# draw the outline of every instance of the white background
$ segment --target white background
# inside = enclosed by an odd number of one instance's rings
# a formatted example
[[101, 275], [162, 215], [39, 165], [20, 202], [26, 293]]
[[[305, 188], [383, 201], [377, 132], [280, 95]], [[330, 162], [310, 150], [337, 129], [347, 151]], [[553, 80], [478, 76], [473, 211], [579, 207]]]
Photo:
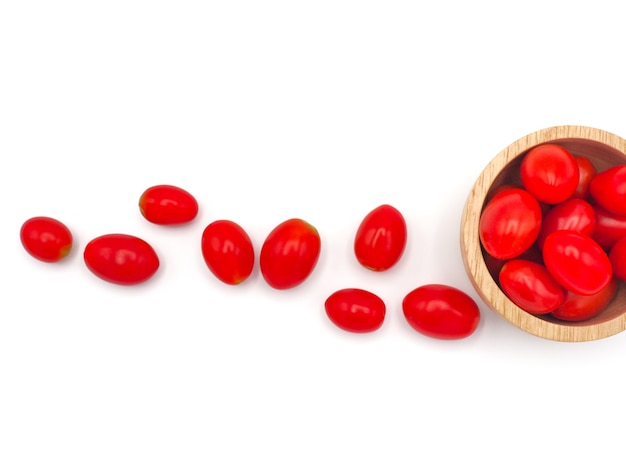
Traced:
[[[354, 1], [45, 1], [11, 0], [0, 2], [0, 197], [2, 208], [0, 287], [0, 469], [271, 469], [564, 468], [574, 464], [591, 468], [624, 468], [626, 335], [586, 343], [560, 343], [534, 337], [511, 325], [481, 304], [462, 267], [459, 245], [459, 224], [464, 201], [479, 172], [500, 150], [526, 134], [554, 125], [580, 124], [626, 136], [625, 28], [620, 2]], [[257, 250], [272, 227], [290, 217], [303, 217], [319, 229], [324, 247], [316, 270], [304, 284], [290, 291], [273, 291], [257, 272], [237, 288], [220, 284], [205, 267], [199, 249], [200, 232], [212, 219], [234, 219], [250, 233]], [[481, 325], [473, 336], [453, 343], [429, 339], [410, 329], [400, 310], [401, 299], [413, 288], [432, 282], [451, 284], [468, 292], [482, 307]], [[82, 262], [82, 248], [91, 238], [109, 232], [129, 232], [151, 242], [161, 257], [162, 268], [149, 283], [129, 288], [110, 285], [92, 276]], [[402, 262], [387, 273], [366, 272], [354, 259], [351, 240], [365, 213], [385, 202], [404, 212], [410, 234]], [[384, 298], [388, 309], [384, 327], [371, 335], [351, 335], [331, 325], [322, 306], [330, 292], [345, 287], [367, 288]], [[168, 229], [151, 225], [140, 216], [136, 201], [145, 187], [163, 183], [179, 185], [195, 195], [201, 206], [199, 217], [189, 226]], [[35, 214], [62, 219], [76, 235], [73, 253], [62, 264], [48, 265], [29, 257], [19, 244], [19, 226]]]

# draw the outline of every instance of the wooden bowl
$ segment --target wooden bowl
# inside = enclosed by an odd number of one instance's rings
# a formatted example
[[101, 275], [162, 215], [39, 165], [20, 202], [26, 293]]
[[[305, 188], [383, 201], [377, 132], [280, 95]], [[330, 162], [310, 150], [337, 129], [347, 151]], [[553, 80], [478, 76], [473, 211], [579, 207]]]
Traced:
[[618, 136], [599, 129], [580, 126], [556, 126], [532, 133], [514, 142], [499, 153], [485, 168], [478, 178], [469, 195], [465, 205], [462, 217], [460, 242], [464, 266], [474, 287], [487, 306], [521, 329], [536, 336], [552, 340], [568, 342], [578, 342], [596, 340], [614, 335], [626, 329], [626, 283], [620, 281], [615, 297], [603, 312], [588, 320], [577, 322], [560, 321], [548, 315], [533, 315], [523, 310], [513, 303], [501, 290], [494, 279], [487, 266], [479, 237], [479, 221], [488, 193], [502, 184], [519, 183], [519, 170], [522, 158], [531, 148], [544, 143], [556, 143], [568, 149], [572, 154], [589, 158], [599, 171], [617, 164], [626, 164], [626, 140]]

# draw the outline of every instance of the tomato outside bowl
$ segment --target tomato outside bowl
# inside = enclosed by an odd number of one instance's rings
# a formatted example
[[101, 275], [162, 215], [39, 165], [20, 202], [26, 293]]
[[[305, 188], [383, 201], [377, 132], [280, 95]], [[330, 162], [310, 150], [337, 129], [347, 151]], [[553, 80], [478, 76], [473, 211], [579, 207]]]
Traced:
[[617, 291], [612, 301], [597, 316], [577, 322], [559, 320], [549, 315], [534, 315], [518, 307], [500, 288], [488, 266], [488, 258], [480, 242], [479, 231], [480, 216], [490, 196], [501, 187], [511, 185], [521, 186], [520, 169], [522, 159], [531, 149], [541, 144], [550, 143], [562, 146], [575, 156], [587, 157], [594, 165], [598, 172], [618, 164], [626, 164], [626, 140], [616, 135], [603, 130], [582, 126], [570, 126], [566, 125], [543, 129], [522, 137], [505, 148], [492, 159], [480, 174], [472, 188], [465, 204], [462, 215], [460, 240], [463, 263], [470, 280], [477, 293], [489, 308], [523, 331], [545, 339], [566, 342], [581, 342], [602, 339], [626, 330], [626, 283], [618, 281]]

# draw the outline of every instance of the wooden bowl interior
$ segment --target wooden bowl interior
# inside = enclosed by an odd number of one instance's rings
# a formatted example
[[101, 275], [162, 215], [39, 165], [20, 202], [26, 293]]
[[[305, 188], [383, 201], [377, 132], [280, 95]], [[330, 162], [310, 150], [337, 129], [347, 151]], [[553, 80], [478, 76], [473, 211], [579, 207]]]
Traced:
[[598, 339], [613, 335], [626, 329], [626, 283], [619, 281], [616, 295], [609, 305], [598, 315], [588, 320], [577, 322], [569, 322], [557, 319], [549, 315], [534, 315], [524, 311], [515, 305], [500, 289], [497, 283], [497, 272], [490, 272], [478, 236], [478, 227], [480, 215], [492, 192], [500, 186], [507, 184], [521, 185], [519, 174], [522, 159], [531, 148], [543, 143], [555, 143], [564, 147], [576, 156], [583, 156], [590, 159], [598, 171], [620, 164], [626, 164], [626, 142], [618, 137], [600, 130], [570, 126], [565, 126], [543, 130], [519, 140], [500, 153], [487, 167], [478, 179], [465, 206], [461, 231], [461, 240], [463, 259], [466, 270], [476, 290], [488, 306], [515, 325], [534, 335], [560, 341], [585, 341]]

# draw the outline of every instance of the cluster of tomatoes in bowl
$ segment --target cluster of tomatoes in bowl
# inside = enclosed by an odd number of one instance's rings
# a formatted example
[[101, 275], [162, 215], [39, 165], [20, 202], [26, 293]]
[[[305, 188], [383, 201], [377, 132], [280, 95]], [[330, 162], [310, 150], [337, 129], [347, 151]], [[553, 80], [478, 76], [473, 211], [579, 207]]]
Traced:
[[[295, 288], [305, 281], [315, 269], [322, 247], [320, 233], [311, 223], [299, 218], [292, 218], [279, 223], [266, 237], [261, 246], [258, 263], [263, 279], [272, 288], [281, 290]], [[472, 298], [457, 288], [440, 284], [422, 285], [408, 293], [402, 301], [402, 310], [409, 325], [424, 335], [440, 339], [460, 339], [471, 335], [477, 328], [480, 318], [479, 308]], [[148, 281], [160, 267], [159, 256], [150, 243], [134, 235], [118, 233], [110, 233], [94, 238], [86, 244], [83, 253], [84, 263], [93, 274], [110, 283], [129, 286]], [[200, 251], [209, 270], [222, 282], [229, 285], [238, 285], [249, 278], [256, 264], [256, 255], [253, 242], [242, 226], [231, 220], [214, 220], [205, 227], [200, 238]], [[354, 243], [354, 254], [361, 266], [373, 271], [386, 271], [396, 265], [404, 252], [407, 241], [407, 225], [401, 213], [391, 205], [385, 204], [374, 209], [364, 217], [355, 234]], [[382, 326], [386, 313], [386, 303], [374, 293], [358, 288], [344, 288], [327, 296], [324, 306], [328, 318], [341, 329], [355, 333], [374, 332]], [[198, 214], [198, 202], [194, 196], [180, 187], [169, 185], [157, 185], [146, 189], [139, 198], [139, 209], [145, 220], [158, 225], [178, 225], [190, 223]], [[72, 249], [73, 239], [70, 229], [59, 220], [48, 217], [33, 217], [22, 224], [19, 238], [27, 252], [41, 261], [56, 262], [65, 258]]]
[[526, 312], [559, 321], [572, 322], [589, 320], [600, 314], [613, 300], [621, 282], [626, 280], [626, 165], [619, 164], [598, 169], [590, 158], [574, 154], [557, 143], [545, 143], [536, 146], [520, 157], [513, 179], [505, 184], [496, 185], [491, 189], [481, 214], [479, 224], [479, 236], [488, 270], [503, 292], [519, 307]]

